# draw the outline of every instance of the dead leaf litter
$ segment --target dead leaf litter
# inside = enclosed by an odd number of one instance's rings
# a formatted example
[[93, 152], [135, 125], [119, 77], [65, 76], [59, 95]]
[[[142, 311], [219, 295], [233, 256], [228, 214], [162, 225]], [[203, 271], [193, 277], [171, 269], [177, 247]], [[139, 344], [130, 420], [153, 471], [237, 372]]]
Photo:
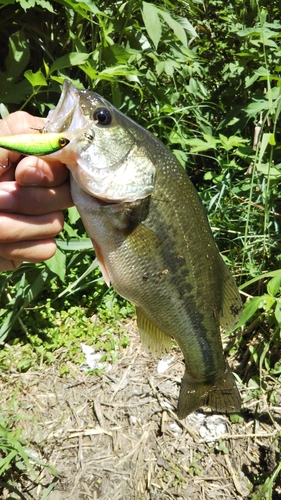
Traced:
[[[58, 366], [54, 365], [25, 373], [2, 373], [1, 408], [6, 411], [17, 386], [17, 412], [22, 416], [18, 424], [29, 443], [29, 451], [41, 481], [33, 481], [27, 477], [18, 478], [17, 485], [22, 499], [75, 500], [238, 500], [252, 497], [251, 493], [253, 477], [266, 469], [274, 471], [277, 465], [277, 438], [280, 432], [280, 411], [278, 407], [269, 409], [265, 399], [250, 401], [242, 422], [232, 423], [227, 416], [198, 411], [181, 421], [175, 414], [180, 382], [184, 368], [181, 351], [175, 350], [161, 362], [146, 354], [141, 347], [135, 326], [133, 322], [128, 324], [130, 345], [121, 352], [118, 360], [100, 376], [85, 373], [85, 367], [71, 366], [72, 376], [60, 377]], [[35, 464], [39, 460], [57, 469], [58, 475], [56, 480], [49, 469]], [[11, 498], [11, 492], [0, 483], [0, 497], [5, 499]]]

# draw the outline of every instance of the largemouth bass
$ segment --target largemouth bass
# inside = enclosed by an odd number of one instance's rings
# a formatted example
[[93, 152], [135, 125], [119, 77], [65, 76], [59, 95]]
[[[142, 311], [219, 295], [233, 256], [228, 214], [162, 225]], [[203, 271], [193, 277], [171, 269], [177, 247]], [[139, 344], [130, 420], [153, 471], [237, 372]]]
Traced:
[[[174, 157], [159, 140], [116, 109], [108, 102], [96, 93], [75, 88], [69, 81], [65, 81], [60, 99], [56, 108], [49, 112], [43, 134], [37, 134], [38, 145], [32, 151], [39, 156], [47, 154], [49, 159], [57, 159], [66, 164], [70, 171], [72, 197], [94, 246], [103, 276], [108, 285], [112, 284], [119, 294], [135, 304], [139, 331], [144, 348], [153, 355], [163, 355], [170, 350], [171, 336], [176, 340], [184, 356], [186, 369], [181, 384], [178, 406], [178, 414], [181, 419], [199, 407], [207, 406], [218, 412], [239, 412], [241, 405], [241, 399], [232, 374], [224, 358], [219, 327], [228, 329], [234, 326], [238, 320], [242, 306], [236, 285], [215, 244], [203, 206], [197, 193], [186, 173]], [[26, 151], [26, 144], [15, 138], [11, 149], [30, 154], [30, 147]], [[52, 137], [53, 151], [50, 155], [49, 133]], [[3, 145], [9, 148], [6, 141]]]

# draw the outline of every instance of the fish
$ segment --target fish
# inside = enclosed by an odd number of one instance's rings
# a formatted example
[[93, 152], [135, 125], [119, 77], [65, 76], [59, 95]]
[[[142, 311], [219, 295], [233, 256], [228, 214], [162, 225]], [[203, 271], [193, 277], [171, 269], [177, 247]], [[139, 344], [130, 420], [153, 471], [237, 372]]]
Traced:
[[[214, 411], [224, 413], [238, 413], [241, 407], [241, 398], [233, 375], [223, 353], [220, 329], [232, 329], [239, 320], [242, 304], [235, 281], [220, 254], [211, 231], [206, 212], [198, 194], [186, 172], [174, 156], [156, 137], [136, 123], [95, 92], [76, 88], [70, 81], [65, 79], [58, 105], [49, 112], [45, 126], [34, 149], [36, 156], [45, 155], [48, 147], [42, 144], [51, 133], [55, 149], [46, 158], [58, 160], [66, 164], [70, 172], [71, 194], [87, 232], [92, 241], [102, 274], [108, 286], [112, 285], [120, 295], [135, 304], [138, 328], [143, 346], [152, 355], [163, 356], [171, 350], [171, 339], [175, 339], [183, 354], [185, 369], [180, 388], [177, 410], [180, 420], [200, 407], [207, 407]], [[18, 136], [18, 145], [22, 154], [26, 153], [24, 140]], [[56, 149], [61, 137], [69, 141], [64, 147]]]

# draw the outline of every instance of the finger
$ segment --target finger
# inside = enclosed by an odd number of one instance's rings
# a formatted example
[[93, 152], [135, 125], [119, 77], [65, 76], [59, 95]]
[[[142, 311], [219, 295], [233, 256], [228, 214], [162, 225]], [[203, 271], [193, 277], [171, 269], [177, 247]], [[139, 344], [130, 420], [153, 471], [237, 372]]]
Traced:
[[[0, 214], [0, 225], [1, 229], [0, 238], [0, 244], [15, 243], [27, 240], [35, 240], [52, 238], [62, 230], [64, 220], [61, 212], [55, 212], [50, 214], [34, 216], [33, 217], [15, 214]], [[0, 256], [4, 254], [0, 252]]]
[[30, 133], [42, 130], [44, 126], [46, 120], [44, 118], [32, 116], [26, 112], [22, 111], [17, 111], [10, 114], [4, 119], [0, 120], [0, 135], [4, 136], [7, 135], [13, 135], [25, 133]]
[[17, 166], [15, 174], [15, 177], [18, 183], [23, 186], [43, 186], [48, 187], [57, 186], [63, 183], [69, 177], [69, 172], [65, 165], [57, 161], [50, 161], [32, 156], [29, 156], [21, 160]]
[[10, 271], [15, 269], [21, 265], [22, 261], [17, 261], [5, 258], [0, 256], [0, 272], [6, 271]]
[[20, 265], [23, 261], [30, 262], [41, 262], [49, 259], [55, 254], [56, 250], [56, 241], [52, 238], [41, 240], [36, 240], [32, 242], [28, 241], [22, 241], [19, 245], [18, 243], [0, 244], [0, 271], [12, 270]]
[[4, 168], [6, 169], [1, 168], [1, 164], [0, 167], [0, 182], [13, 181], [15, 180], [15, 166], [11, 164], [9, 167], [10, 168]]
[[[8, 180], [15, 178], [14, 177], [14, 170], [16, 158], [18, 158], [21, 156], [17, 153], [13, 153], [4, 149], [0, 148], [0, 174], [1, 182], [3, 179]], [[13, 155], [18, 155], [16, 156]]]
[[[33, 216], [44, 214], [49, 214], [73, 206], [73, 203], [70, 192], [69, 181], [67, 180], [62, 185], [53, 188], [33, 187], [26, 187], [20, 186], [15, 182], [4, 182], [0, 183], [0, 212], [8, 212], [16, 214], [21, 214]], [[1, 232], [3, 233], [3, 228], [1, 228]]]

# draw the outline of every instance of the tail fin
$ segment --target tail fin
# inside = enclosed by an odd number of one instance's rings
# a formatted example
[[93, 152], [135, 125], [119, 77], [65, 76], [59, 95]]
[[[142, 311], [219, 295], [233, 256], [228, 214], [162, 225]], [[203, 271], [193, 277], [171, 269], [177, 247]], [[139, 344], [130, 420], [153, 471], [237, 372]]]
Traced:
[[182, 380], [180, 391], [178, 406], [178, 415], [180, 419], [185, 418], [186, 416], [200, 407], [207, 406], [220, 413], [235, 413], [240, 411], [241, 405], [241, 398], [235, 382], [235, 379], [227, 365], [225, 372], [214, 384], [209, 384], [205, 382], [201, 383], [197, 381], [186, 371]]

